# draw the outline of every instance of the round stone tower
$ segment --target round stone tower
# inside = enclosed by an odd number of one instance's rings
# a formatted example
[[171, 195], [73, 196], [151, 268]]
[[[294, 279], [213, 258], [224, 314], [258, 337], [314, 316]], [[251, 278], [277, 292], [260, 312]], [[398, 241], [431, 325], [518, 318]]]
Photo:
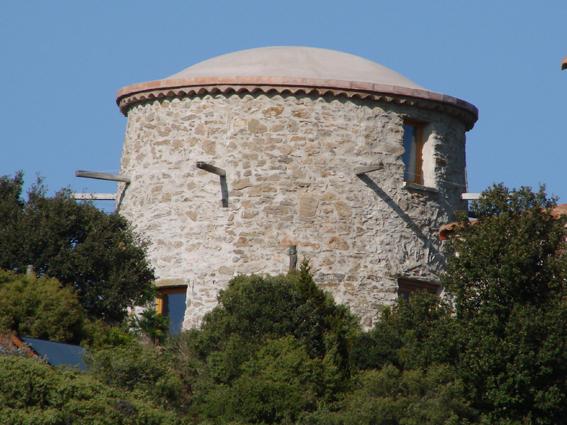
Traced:
[[206, 312], [215, 307], [217, 294], [235, 274], [278, 274], [287, 272], [297, 257], [309, 259], [316, 282], [359, 315], [364, 326], [370, 327], [380, 305], [391, 303], [403, 290], [423, 284], [426, 289], [434, 288], [444, 262], [437, 234], [439, 226], [453, 219], [455, 211], [465, 209], [460, 194], [466, 191], [465, 158], [465, 134], [477, 119], [477, 109], [467, 102], [427, 90], [382, 65], [346, 53], [307, 47], [269, 47], [236, 52], [198, 63], [166, 79], [128, 86], [119, 91], [117, 101], [128, 122], [120, 172], [132, 181], [118, 190], [118, 211], [133, 222], [138, 231], [150, 240], [150, 258], [156, 270], [158, 287], [187, 287], [184, 328], [198, 326]]

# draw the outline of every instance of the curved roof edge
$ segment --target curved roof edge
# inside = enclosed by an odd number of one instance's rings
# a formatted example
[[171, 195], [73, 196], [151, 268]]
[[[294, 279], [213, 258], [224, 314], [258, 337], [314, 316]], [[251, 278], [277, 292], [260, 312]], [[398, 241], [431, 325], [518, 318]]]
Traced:
[[291, 94], [316, 92], [320, 95], [328, 94], [364, 98], [372, 97], [376, 99], [401, 104], [412, 103], [416, 106], [428, 109], [446, 109], [450, 113], [459, 117], [463, 120], [468, 130], [472, 128], [478, 117], [478, 109], [473, 105], [461, 99], [427, 90], [364, 82], [281, 77], [202, 77], [187, 79], [167, 79], [135, 84], [124, 87], [118, 91], [116, 101], [123, 114], [127, 115], [128, 109], [135, 104], [142, 102], [156, 99], [199, 95], [211, 93], [273, 92], [283, 94], [287, 92]]

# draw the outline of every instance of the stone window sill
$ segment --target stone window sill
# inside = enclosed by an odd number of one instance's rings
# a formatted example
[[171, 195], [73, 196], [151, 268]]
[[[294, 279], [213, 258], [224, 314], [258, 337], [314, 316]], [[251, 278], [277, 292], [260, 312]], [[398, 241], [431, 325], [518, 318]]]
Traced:
[[407, 190], [412, 191], [416, 191], [434, 193], [438, 193], [439, 191], [437, 188], [426, 186], [420, 184], [409, 182], [404, 182], [402, 187]]

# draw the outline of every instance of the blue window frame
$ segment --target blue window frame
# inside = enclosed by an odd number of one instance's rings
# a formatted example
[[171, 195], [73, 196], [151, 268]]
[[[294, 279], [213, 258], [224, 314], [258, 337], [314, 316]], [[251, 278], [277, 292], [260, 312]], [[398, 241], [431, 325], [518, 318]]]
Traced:
[[159, 288], [158, 290], [157, 309], [158, 313], [165, 315], [169, 318], [169, 333], [172, 335], [177, 335], [182, 331], [182, 327], [185, 315], [186, 305], [186, 295], [187, 289], [184, 285], [183, 287], [177, 287]]
[[404, 181], [412, 183], [423, 184], [422, 160], [423, 140], [423, 124], [413, 121], [405, 121], [403, 127], [404, 131], [403, 140], [404, 149], [403, 160], [405, 168], [404, 171]]

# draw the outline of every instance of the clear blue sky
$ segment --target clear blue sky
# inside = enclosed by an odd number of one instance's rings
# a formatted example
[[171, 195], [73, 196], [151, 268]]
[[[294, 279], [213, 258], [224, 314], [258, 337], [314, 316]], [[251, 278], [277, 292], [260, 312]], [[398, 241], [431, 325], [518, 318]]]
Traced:
[[114, 192], [114, 183], [74, 178], [76, 168], [117, 172], [126, 121], [115, 105], [115, 90], [128, 84], [162, 78], [202, 60], [231, 51], [270, 45], [304, 45], [341, 50], [362, 56], [396, 70], [426, 88], [465, 99], [480, 108], [480, 120], [467, 137], [467, 152], [469, 192], [481, 191], [495, 181], [511, 186], [547, 184], [548, 191], [567, 204], [567, 182], [564, 164], [567, 159], [567, 72], [559, 69], [561, 58], [567, 55], [567, 0], [526, 1], [461, 0], [273, 1], [172, 1], [121, 0], [113, 2], [42, 0], [4, 0], [0, 6], [0, 77], [2, 93], [0, 104], [0, 175], [23, 169], [29, 181], [40, 173], [52, 190], [67, 186], [77, 191]]

